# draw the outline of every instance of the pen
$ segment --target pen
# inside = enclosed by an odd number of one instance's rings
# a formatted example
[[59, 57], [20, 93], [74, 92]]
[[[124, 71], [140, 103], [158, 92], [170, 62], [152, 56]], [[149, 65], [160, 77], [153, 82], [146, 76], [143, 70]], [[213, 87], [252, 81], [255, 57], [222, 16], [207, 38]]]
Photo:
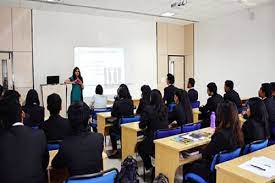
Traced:
[[256, 166], [251, 164], [251, 166], [259, 169], [263, 171], [266, 171], [266, 169]]

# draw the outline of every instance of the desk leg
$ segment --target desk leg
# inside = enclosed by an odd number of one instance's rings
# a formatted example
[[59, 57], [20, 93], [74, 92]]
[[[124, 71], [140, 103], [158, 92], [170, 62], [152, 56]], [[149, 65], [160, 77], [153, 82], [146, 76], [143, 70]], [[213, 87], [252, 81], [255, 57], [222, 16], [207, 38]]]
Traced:
[[158, 144], [155, 144], [155, 176], [157, 176], [160, 174], [158, 173], [162, 173], [169, 178], [169, 182], [174, 182], [176, 171], [179, 166], [179, 152], [176, 151], [171, 149], [166, 148]]
[[97, 125], [98, 133], [100, 133], [105, 136], [105, 127], [106, 123], [105, 118], [99, 115], [97, 117]]
[[122, 143], [122, 160], [123, 160], [129, 155], [134, 155], [135, 153], [135, 149], [137, 142], [137, 132], [133, 130], [131, 130], [127, 128], [124, 128], [122, 125], [122, 135], [121, 139]]

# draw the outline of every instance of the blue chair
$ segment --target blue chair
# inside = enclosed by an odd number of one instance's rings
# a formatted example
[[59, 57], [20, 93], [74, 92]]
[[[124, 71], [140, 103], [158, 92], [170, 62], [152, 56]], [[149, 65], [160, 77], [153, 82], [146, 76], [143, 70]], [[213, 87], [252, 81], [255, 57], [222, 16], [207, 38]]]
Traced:
[[[232, 151], [223, 151], [215, 155], [212, 161], [210, 168], [211, 173], [215, 175], [215, 166], [218, 164], [234, 159], [240, 156], [241, 150], [241, 148], [238, 148]], [[208, 183], [209, 181], [210, 180], [206, 180], [200, 176], [194, 173], [190, 172], [191, 173], [187, 173], [184, 178], [187, 182], [188, 181], [199, 183]]]
[[175, 109], [176, 105], [175, 103], [172, 103], [168, 105], [168, 112], [171, 112]]
[[196, 101], [196, 102], [191, 103], [191, 105], [193, 109], [201, 107], [200, 106], [200, 101]]
[[98, 113], [107, 112], [111, 112], [112, 108], [98, 108], [96, 109], [92, 109], [91, 112], [92, 119], [93, 123], [92, 121], [91, 125], [94, 130], [97, 128], [97, 122], [96, 124], [97, 119], [97, 115]]
[[120, 124], [127, 124], [132, 122], [136, 122], [140, 121], [140, 117], [141, 118], [138, 114], [137, 116], [131, 117], [124, 117], [120, 119]]
[[193, 124], [188, 124], [181, 126], [182, 133], [185, 133], [193, 131], [198, 130], [201, 128], [201, 123], [191, 123]]
[[177, 127], [179, 128], [171, 129], [167, 129], [157, 130], [155, 133], [155, 139], [158, 139], [167, 137], [179, 134], [181, 133], [181, 127]]
[[39, 128], [39, 126], [32, 126], [31, 128], [35, 130], [38, 130]]
[[59, 150], [60, 146], [60, 143], [63, 141], [59, 140], [54, 140], [52, 141], [48, 141], [48, 151], [57, 150]]
[[261, 140], [255, 141], [249, 144], [248, 144], [244, 147], [243, 154], [247, 154], [252, 152], [257, 151], [266, 147], [267, 147], [268, 143], [268, 139], [264, 140]]
[[93, 174], [82, 175], [78, 176], [69, 177], [66, 181], [66, 183], [115, 183], [116, 178], [118, 174], [118, 170], [116, 169], [111, 169], [106, 171]]

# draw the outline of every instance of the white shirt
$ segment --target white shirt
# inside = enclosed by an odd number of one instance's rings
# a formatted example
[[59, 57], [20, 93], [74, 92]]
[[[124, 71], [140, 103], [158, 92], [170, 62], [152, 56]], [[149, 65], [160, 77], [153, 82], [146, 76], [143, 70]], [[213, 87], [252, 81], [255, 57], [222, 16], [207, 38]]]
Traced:
[[23, 126], [25, 125], [21, 122], [17, 122], [12, 125], [13, 127], [16, 126]]
[[106, 108], [107, 106], [107, 96], [101, 95], [96, 94], [96, 96], [95, 94], [92, 98], [91, 105], [91, 107], [96, 108]]

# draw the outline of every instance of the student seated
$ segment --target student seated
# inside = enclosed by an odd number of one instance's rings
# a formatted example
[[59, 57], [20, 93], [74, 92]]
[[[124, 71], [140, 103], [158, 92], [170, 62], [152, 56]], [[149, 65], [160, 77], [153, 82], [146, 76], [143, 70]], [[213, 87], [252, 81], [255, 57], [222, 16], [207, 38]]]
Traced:
[[242, 129], [244, 136], [244, 140], [245, 144], [248, 144], [254, 141], [260, 140], [264, 140], [268, 138], [269, 138], [268, 118], [268, 114], [264, 104], [263, 101], [262, 102], [260, 98], [255, 97], [248, 100], [248, 105], [247, 112], [248, 120], [243, 124]]
[[42, 123], [41, 122], [40, 128], [43, 129], [46, 135], [48, 141], [63, 140], [64, 138], [65, 137], [71, 134], [71, 130], [72, 132], [71, 126], [68, 120], [60, 116], [59, 114], [61, 110], [62, 101], [59, 95], [54, 93], [54, 94], [49, 95], [47, 98], [47, 109], [49, 110], [50, 114], [50, 115], [49, 119]]
[[37, 91], [33, 89], [32, 89], [28, 91], [26, 98], [26, 103], [24, 107], [23, 105], [23, 110], [26, 114], [26, 119], [24, 120], [24, 124], [31, 127], [37, 126], [42, 122], [44, 122], [44, 107], [41, 107]]
[[49, 159], [49, 155], [47, 147], [47, 143], [45, 135], [42, 130], [35, 130], [29, 127], [23, 125], [23, 120], [24, 114], [19, 103], [19, 99], [16, 93], [12, 92], [6, 97], [0, 100], [0, 120], [1, 124], [0, 137], [0, 148], [1, 146], [0, 155], [0, 172], [1, 182], [6, 183], [17, 183], [21, 182], [32, 183], [40, 183], [46, 182], [46, 170], [48, 165]]
[[201, 112], [200, 118], [203, 120], [202, 125], [202, 127], [209, 127], [210, 123], [210, 118], [211, 112], [215, 112], [219, 103], [223, 102], [223, 100], [222, 96], [217, 93], [217, 87], [215, 83], [212, 82], [207, 85], [207, 90], [208, 96], [210, 96], [207, 101], [206, 105], [199, 108], [199, 109]]
[[164, 105], [161, 94], [159, 90], [154, 89], [151, 93], [150, 101], [150, 105], [146, 106], [144, 110], [141, 115], [141, 120], [139, 124], [139, 128], [143, 129], [145, 138], [144, 139], [137, 147], [138, 152], [142, 159], [144, 163], [145, 169], [148, 170], [152, 168], [151, 160], [150, 156], [154, 155], [155, 150], [153, 141], [154, 139], [154, 134], [157, 130], [162, 129], [167, 129], [168, 127], [168, 114], [167, 107]]
[[[121, 88], [125, 88], [127, 95], [126, 93], [126, 98], [132, 100], [132, 97], [129, 90], [128, 86], [126, 84], [122, 84], [118, 87]], [[119, 101], [119, 96], [117, 96], [119, 95], [115, 96], [115, 100], [117, 100], [118, 99]]]
[[273, 97], [272, 96], [272, 88], [270, 84], [268, 83], [263, 83], [259, 91], [259, 97], [262, 98], [263, 101], [267, 110], [268, 116], [268, 121], [269, 125], [270, 133], [272, 139], [275, 139], [275, 133], [272, 132], [272, 128], [274, 128], [275, 126], [275, 98]]
[[88, 126], [88, 122], [90, 115], [90, 109], [85, 103], [81, 102], [79, 103], [75, 103], [70, 106], [68, 110], [68, 118], [72, 128], [72, 135], [65, 137], [57, 154], [54, 158], [52, 162], [52, 166], [57, 169], [62, 168], [68, 168], [70, 176], [80, 175], [87, 174], [92, 174], [98, 172], [102, 170], [102, 160], [103, 144], [104, 138], [102, 134], [90, 132]]
[[141, 96], [142, 98], [140, 100], [139, 105], [137, 109], [136, 114], [141, 114], [146, 106], [149, 105], [150, 101], [150, 96], [151, 90], [150, 86], [146, 85], [143, 85], [141, 88], [141, 92], [142, 92]]
[[90, 107], [95, 109], [99, 109], [106, 108], [107, 106], [107, 97], [103, 95], [103, 87], [101, 85], [97, 85], [96, 88], [95, 93], [96, 93], [92, 98], [92, 99]]
[[168, 113], [168, 117], [169, 123], [170, 124], [175, 121], [176, 121], [177, 126], [181, 126], [188, 123], [193, 123], [193, 114], [192, 109], [187, 92], [186, 91], [181, 89], [177, 89], [174, 95], [174, 99], [176, 104], [176, 106], [173, 111]]
[[241, 100], [238, 93], [234, 90], [234, 85], [233, 81], [230, 80], [226, 80], [224, 85], [224, 89], [225, 93], [224, 96], [224, 100], [228, 100], [231, 101], [236, 104], [237, 108], [240, 109], [242, 108], [241, 101]]
[[129, 100], [129, 94], [130, 94], [126, 87], [122, 86], [123, 87], [119, 87], [118, 92], [118, 96], [113, 105], [111, 113], [112, 117], [114, 117], [117, 119], [113, 121], [113, 126], [111, 126], [109, 130], [112, 146], [113, 151], [109, 156], [109, 158], [118, 158], [120, 155], [117, 149], [117, 140], [120, 139], [121, 133], [121, 129], [119, 121], [122, 117], [132, 117], [134, 114], [134, 107], [133, 102], [130, 98]]
[[188, 96], [189, 98], [191, 103], [193, 103], [198, 101], [198, 94], [197, 90], [194, 89], [195, 82], [194, 78], [189, 78], [187, 86], [188, 90], [189, 88], [188, 92]]
[[215, 182], [215, 177], [211, 176], [210, 166], [212, 162], [214, 156], [218, 153], [225, 150], [233, 150], [243, 145], [243, 135], [241, 130], [239, 121], [238, 112], [236, 106], [232, 101], [226, 101], [219, 104], [217, 109], [216, 118], [217, 124], [219, 124], [215, 130], [214, 134], [212, 135], [210, 143], [202, 151], [202, 159], [197, 162], [193, 163], [189, 168], [184, 167], [184, 172], [187, 173], [191, 172], [199, 175], [210, 182]]
[[164, 95], [163, 99], [166, 105], [168, 105], [172, 103], [174, 103], [174, 95], [176, 88], [174, 85], [175, 79], [173, 75], [169, 73], [168, 75], [167, 73], [167, 77], [166, 81], [168, 86], [164, 89]]

